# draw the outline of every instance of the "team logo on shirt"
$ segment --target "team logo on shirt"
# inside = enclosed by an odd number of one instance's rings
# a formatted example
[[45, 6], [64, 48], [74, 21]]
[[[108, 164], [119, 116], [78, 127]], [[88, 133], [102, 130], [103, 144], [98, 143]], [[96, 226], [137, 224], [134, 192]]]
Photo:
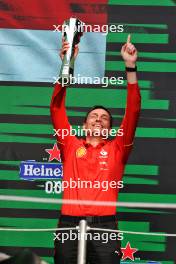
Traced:
[[100, 152], [100, 154], [99, 158], [108, 158], [108, 152], [106, 150], [102, 149]]
[[102, 149], [100, 153], [102, 156], [107, 156], [108, 152], [103, 149]]
[[87, 151], [85, 147], [79, 147], [76, 151], [76, 157], [79, 158], [84, 157], [82, 156], [86, 155]]

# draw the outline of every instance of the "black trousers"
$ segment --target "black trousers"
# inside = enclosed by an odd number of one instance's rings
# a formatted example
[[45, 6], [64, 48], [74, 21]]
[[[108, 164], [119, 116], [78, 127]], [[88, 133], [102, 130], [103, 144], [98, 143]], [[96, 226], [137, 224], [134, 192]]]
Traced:
[[[86, 235], [87, 245], [86, 264], [112, 264], [117, 263], [115, 264], [120, 264], [120, 261], [122, 254], [120, 250], [121, 243], [119, 234], [113, 232], [113, 237], [110, 232], [89, 230], [87, 236]], [[77, 230], [67, 231], [59, 231], [55, 233], [54, 247], [54, 264], [77, 264], [77, 255], [78, 243], [79, 235]], [[117, 222], [115, 221], [108, 222], [95, 224], [88, 223], [88, 226], [93, 227], [108, 229], [112, 229], [117, 230]], [[79, 225], [72, 222], [66, 221], [59, 221], [58, 226], [59, 228], [70, 227], [75, 227]]]

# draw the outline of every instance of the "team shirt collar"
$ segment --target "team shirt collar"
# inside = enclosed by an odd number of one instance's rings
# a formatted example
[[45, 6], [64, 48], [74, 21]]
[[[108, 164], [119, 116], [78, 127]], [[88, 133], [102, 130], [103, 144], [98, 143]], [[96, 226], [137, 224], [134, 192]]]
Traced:
[[[87, 149], [89, 147], [93, 147], [91, 144], [86, 142], [86, 139], [82, 139], [83, 146], [84, 145]], [[95, 147], [93, 148], [99, 148], [103, 146], [107, 143], [107, 140], [104, 140], [103, 138], [102, 142], [101, 142]]]

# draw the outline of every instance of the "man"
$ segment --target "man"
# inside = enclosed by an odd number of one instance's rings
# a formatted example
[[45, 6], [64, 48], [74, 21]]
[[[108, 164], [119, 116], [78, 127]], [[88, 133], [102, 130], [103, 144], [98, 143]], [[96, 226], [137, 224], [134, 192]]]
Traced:
[[[64, 180], [69, 182], [70, 178], [76, 181], [80, 180], [99, 181], [116, 182], [122, 179], [125, 164], [132, 148], [135, 131], [137, 125], [140, 109], [140, 94], [137, 82], [136, 69], [137, 51], [133, 44], [131, 44], [129, 35], [127, 41], [122, 47], [121, 54], [125, 64], [127, 75], [127, 102], [125, 114], [120, 128], [123, 129], [123, 136], [117, 135], [112, 141], [103, 139], [103, 129], [110, 131], [112, 124], [112, 117], [108, 109], [100, 106], [94, 108], [88, 112], [83, 127], [89, 131], [85, 139], [79, 139], [75, 136], [69, 135], [63, 138], [59, 135], [57, 138], [61, 151], [62, 156]], [[63, 191], [63, 199], [80, 200], [90, 201], [89, 204], [80, 203], [74, 204], [63, 204], [59, 221], [59, 227], [72, 227], [77, 225], [81, 219], [86, 219], [89, 226], [93, 227], [115, 229], [117, 228], [116, 213], [116, 206], [97, 205], [93, 202], [116, 202], [118, 194], [118, 188], [109, 188], [105, 191], [101, 188], [88, 188], [68, 188]], [[87, 243], [87, 263], [92, 264], [98, 263], [103, 264], [120, 263], [120, 245], [119, 241], [109, 239], [107, 244], [101, 240], [89, 240]], [[66, 88], [56, 83], [50, 107], [52, 120], [55, 129], [65, 129], [70, 130], [70, 125], [67, 118], [65, 104]], [[55, 264], [71, 264], [76, 263], [77, 253], [77, 241], [68, 240], [63, 243], [58, 238], [55, 242]], [[62, 59], [69, 46], [68, 42], [63, 42], [63, 44], [60, 55]], [[75, 46], [75, 58], [78, 53], [78, 46]]]

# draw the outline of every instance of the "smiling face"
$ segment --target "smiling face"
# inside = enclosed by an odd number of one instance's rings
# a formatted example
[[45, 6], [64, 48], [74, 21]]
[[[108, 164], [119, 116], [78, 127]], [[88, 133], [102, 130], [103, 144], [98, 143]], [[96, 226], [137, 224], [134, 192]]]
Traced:
[[85, 123], [84, 124], [83, 128], [85, 129], [89, 129], [92, 133], [91, 135], [94, 136], [96, 135], [97, 137], [97, 132], [99, 132], [99, 135], [102, 136], [102, 133], [105, 129], [109, 131], [111, 129], [110, 126], [110, 117], [109, 113], [106, 110], [99, 108], [92, 110], [88, 115]]

